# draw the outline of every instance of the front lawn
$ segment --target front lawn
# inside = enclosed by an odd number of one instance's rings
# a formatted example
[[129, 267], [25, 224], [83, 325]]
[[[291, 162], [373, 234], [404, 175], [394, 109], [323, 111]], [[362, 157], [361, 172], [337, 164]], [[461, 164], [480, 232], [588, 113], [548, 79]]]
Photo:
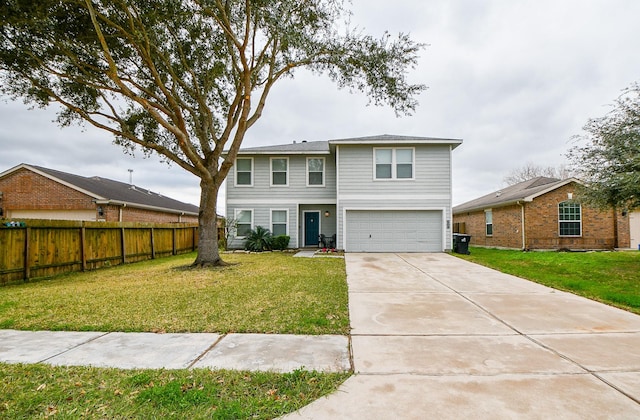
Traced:
[[334, 391], [350, 374], [346, 373], [321, 374], [316, 372], [297, 371], [286, 374], [255, 372], [213, 371], [203, 369], [189, 370], [132, 370], [102, 369], [87, 367], [55, 367], [43, 365], [10, 365], [0, 363], [0, 418], [9, 419], [55, 418], [67, 419], [87, 418], [97, 419], [271, 419], [296, 410], [322, 396]]
[[82, 273], [74, 273], [34, 282], [0, 287], [0, 328], [30, 330], [182, 332], [328, 334], [349, 334], [346, 273], [343, 259], [325, 258], [296, 258], [286, 253], [267, 253], [263, 254], [226, 254], [223, 259], [233, 265], [215, 269], [195, 270], [186, 268], [195, 259], [195, 253]]
[[469, 255], [452, 254], [458, 257], [555, 288], [596, 300], [640, 314], [640, 252], [631, 251], [627, 252], [524, 252], [516, 250], [506, 250], [472, 247]]

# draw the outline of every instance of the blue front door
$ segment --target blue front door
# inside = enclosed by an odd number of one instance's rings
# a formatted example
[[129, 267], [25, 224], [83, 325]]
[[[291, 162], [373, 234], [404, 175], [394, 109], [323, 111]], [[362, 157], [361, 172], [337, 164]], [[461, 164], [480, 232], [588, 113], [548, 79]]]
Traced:
[[305, 228], [305, 246], [317, 246], [319, 242], [319, 222], [320, 212], [304, 212]]

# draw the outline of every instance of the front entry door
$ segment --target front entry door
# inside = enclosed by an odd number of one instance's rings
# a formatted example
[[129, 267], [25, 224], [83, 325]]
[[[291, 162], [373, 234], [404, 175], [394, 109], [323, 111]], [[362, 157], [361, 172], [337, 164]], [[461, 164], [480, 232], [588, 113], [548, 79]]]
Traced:
[[319, 224], [320, 212], [310, 211], [312, 212], [305, 212], [304, 214], [305, 226], [305, 246], [317, 246], [319, 242]]

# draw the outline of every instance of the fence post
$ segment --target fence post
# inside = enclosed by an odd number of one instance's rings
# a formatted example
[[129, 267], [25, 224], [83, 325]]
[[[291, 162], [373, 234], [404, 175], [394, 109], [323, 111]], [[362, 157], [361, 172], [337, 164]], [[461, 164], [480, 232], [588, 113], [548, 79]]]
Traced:
[[30, 260], [29, 262], [30, 254], [30, 238], [31, 228], [26, 226], [25, 231], [25, 235], [24, 258], [24, 279], [29, 281], [30, 275]]
[[123, 227], [121, 227], [121, 245], [122, 263], [125, 264], [126, 264], [126, 253], [125, 234], [125, 228]]
[[154, 259], [156, 258], [155, 251], [155, 244], [154, 233], [154, 229], [152, 226], [150, 229], [151, 251], [151, 258]]
[[172, 230], [172, 239], [173, 245], [172, 253], [173, 255], [177, 255], [177, 251], [176, 236], [176, 230], [175, 226]]
[[80, 229], [80, 242], [81, 264], [81, 271], [85, 272], [87, 268], [86, 259], [86, 232], [84, 222], [82, 222], [82, 225]]

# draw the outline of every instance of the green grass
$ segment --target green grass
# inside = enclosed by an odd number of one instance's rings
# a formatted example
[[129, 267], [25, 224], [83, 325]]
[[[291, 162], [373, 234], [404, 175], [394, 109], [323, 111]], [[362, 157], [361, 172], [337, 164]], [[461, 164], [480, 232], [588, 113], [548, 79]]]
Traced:
[[294, 258], [288, 253], [267, 253], [263, 254], [227, 254], [223, 258], [233, 265], [212, 269], [188, 269], [189, 264], [195, 259], [195, 254], [191, 254], [98, 270], [91, 272], [70, 274], [33, 282], [0, 287], [0, 328], [31, 330], [184, 332], [233, 332], [315, 334], [349, 334], [346, 273], [343, 259], [325, 258]]
[[555, 288], [596, 300], [640, 314], [640, 252], [529, 252], [471, 247], [471, 255], [452, 254], [458, 257]]
[[102, 369], [87, 367], [55, 367], [43, 365], [18, 365], [0, 364], [0, 419], [54, 418], [59, 419], [89, 418], [94, 419], [126, 419], [130, 418], [165, 419], [270, 419], [296, 410], [322, 396], [334, 391], [350, 374], [320, 374], [316, 372], [297, 371], [287, 374], [232, 371], [186, 370], [132, 370]]

